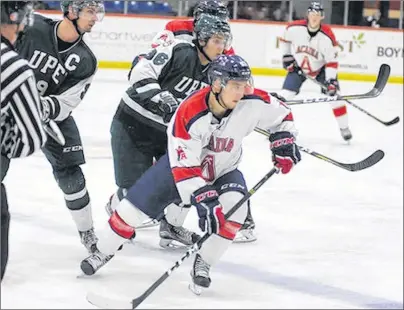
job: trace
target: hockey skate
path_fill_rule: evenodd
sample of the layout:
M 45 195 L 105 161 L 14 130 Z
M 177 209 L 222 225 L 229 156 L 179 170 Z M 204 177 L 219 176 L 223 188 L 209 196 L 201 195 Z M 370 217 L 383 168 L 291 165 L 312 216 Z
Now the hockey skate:
M 95 252 L 96 250 L 96 244 L 98 241 L 98 239 L 96 235 L 95 236 L 94 228 L 90 228 L 92 229 L 83 232 L 79 231 L 80 239 L 81 237 L 81 242 L 86 248 L 89 254 L 91 254 Z
M 95 247 L 95 252 L 88 257 L 82 261 L 80 267 L 84 274 L 89 276 L 94 274 L 111 259 L 114 255 L 107 255 L 102 253 L 96 248 Z
M 341 133 L 341 135 L 345 141 L 350 141 L 352 138 L 352 134 L 349 128 L 347 127 L 348 128 L 340 129 Z
M 211 283 L 211 280 L 209 276 L 210 266 L 210 265 L 205 262 L 200 255 L 201 254 L 196 254 L 192 270 L 191 271 L 192 283 L 189 284 L 189 288 L 194 294 L 199 295 L 201 294 L 203 289 L 209 287 Z
M 150 219 L 145 220 L 142 224 L 136 227 L 138 229 L 146 228 L 151 227 L 157 226 L 159 223 L 159 221 L 158 220 L 149 218 Z M 111 216 L 114 211 L 115 208 L 113 207 L 114 203 L 113 202 L 115 194 L 113 194 L 110 198 L 108 202 L 105 207 L 105 209 L 108 215 Z M 119 202 L 115 202 L 116 206 Z
M 244 243 L 253 242 L 257 240 L 257 238 L 254 233 L 255 227 L 255 223 L 250 213 L 248 213 L 245 222 L 237 233 L 235 239 L 232 241 L 235 243 Z
M 187 246 L 192 245 L 200 239 L 199 235 L 183 227 L 179 227 L 169 224 L 165 218 L 162 218 L 160 222 L 160 246 L 164 248 L 170 248 L 168 247 L 176 248 L 179 246 L 172 242 L 175 241 Z

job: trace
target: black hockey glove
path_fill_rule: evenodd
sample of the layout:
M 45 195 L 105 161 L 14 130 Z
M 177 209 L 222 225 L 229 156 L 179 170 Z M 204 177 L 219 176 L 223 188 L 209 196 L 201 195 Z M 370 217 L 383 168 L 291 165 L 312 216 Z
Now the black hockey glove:
M 167 123 L 170 121 L 173 115 L 178 107 L 179 104 L 175 97 L 169 92 L 167 91 L 163 91 L 160 95 L 160 101 L 158 105 L 158 108 L 161 113 L 160 115 L 162 116 L 164 122 Z
M 219 196 L 216 190 L 210 185 L 207 185 L 200 188 L 194 192 L 191 196 L 191 204 L 197 208 L 197 212 L 199 217 L 199 226 L 202 231 L 204 231 L 207 229 L 208 234 L 218 234 L 220 229 L 225 223 L 225 218 L 222 210 L 222 206 L 218 200 Z
M 330 96 L 334 96 L 336 95 L 338 90 L 339 90 L 339 83 L 337 79 L 330 79 L 325 82 L 325 87 L 326 85 L 327 89 L 324 93 Z
M 271 143 L 270 142 L 270 147 L 272 151 L 273 155 L 272 159 L 275 166 L 279 168 L 283 174 L 287 174 L 292 168 L 296 164 L 301 160 L 300 152 L 297 146 L 294 141 L 295 139 L 293 135 L 289 132 L 285 131 L 277 132 L 270 135 L 269 139 Z
M 284 69 L 291 73 L 294 72 L 298 73 L 300 76 L 302 72 L 302 70 L 297 63 L 295 59 L 292 55 L 288 54 L 286 55 L 284 55 L 282 60 Z
M 270 95 L 283 102 L 284 102 L 288 101 L 282 96 L 274 92 L 271 92 Z

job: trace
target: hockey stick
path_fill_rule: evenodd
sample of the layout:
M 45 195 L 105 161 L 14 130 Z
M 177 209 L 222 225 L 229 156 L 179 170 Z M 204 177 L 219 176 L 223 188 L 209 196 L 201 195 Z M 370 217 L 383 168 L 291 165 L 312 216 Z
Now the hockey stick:
M 359 171 L 370 167 L 374 165 L 380 161 L 384 157 L 384 153 L 382 150 L 378 150 L 371 154 L 370 156 L 363 160 L 355 163 L 342 163 L 337 161 L 333 159 L 302 146 L 298 146 L 299 150 L 311 155 L 317 158 L 332 164 L 343 169 L 354 172 L 355 171 Z M 260 128 L 254 128 L 255 131 L 269 137 L 270 134 L 267 131 Z
M 170 276 L 172 272 L 176 270 L 183 262 L 193 254 L 198 251 L 204 242 L 209 238 L 210 234 L 205 234 L 202 238 L 191 247 L 178 261 L 157 280 L 142 294 L 139 297 L 135 298 L 130 302 L 115 302 L 107 297 L 102 296 L 94 293 L 87 295 L 87 300 L 94 305 L 100 308 L 107 309 L 115 309 L 119 308 L 128 309 L 135 309 L 149 296 Z M 266 183 L 268 179 L 272 177 L 274 174 L 278 173 L 279 169 L 274 167 L 236 204 L 226 213 L 225 218 L 228 219 L 232 215 L 247 201 L 254 195 L 259 188 Z
M 380 123 L 381 123 L 386 126 L 390 126 L 399 122 L 400 118 L 398 116 L 391 120 L 386 122 L 378 118 L 362 108 L 354 103 L 347 99 L 345 99 L 346 102 L 357 109 L 375 120 Z M 323 90 L 327 90 L 327 87 L 323 84 L 310 76 L 308 76 L 302 72 L 302 75 L 313 82 L 314 83 L 320 86 Z M 383 86 L 380 91 L 383 90 L 384 86 Z
M 58 126 L 55 121 L 51 120 L 46 121 L 48 122 L 43 122 L 43 127 L 45 132 L 60 145 L 63 146 L 65 145 L 65 138 L 63 134 Z
M 380 95 L 384 88 L 387 83 L 388 79 L 390 75 L 390 66 L 386 64 L 382 64 L 379 70 L 378 76 L 375 84 L 373 88 L 369 91 L 367 93 L 351 95 L 347 95 L 343 96 L 339 95 L 331 97 L 316 98 L 312 98 L 299 100 L 294 100 L 284 101 L 289 105 L 296 105 L 313 103 L 322 102 L 345 101 L 347 100 L 360 99 L 374 98 Z

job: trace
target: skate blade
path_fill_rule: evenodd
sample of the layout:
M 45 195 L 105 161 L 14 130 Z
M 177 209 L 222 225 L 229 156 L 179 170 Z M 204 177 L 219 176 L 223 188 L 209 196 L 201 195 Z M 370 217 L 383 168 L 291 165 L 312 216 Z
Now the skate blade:
M 147 221 L 136 227 L 136 229 L 142 229 L 147 228 L 154 227 L 159 225 L 159 222 L 156 220 L 149 220 L 151 221 Z
M 185 245 L 178 242 L 174 240 L 170 239 L 165 239 L 161 238 L 159 243 L 160 247 L 164 248 L 165 249 L 188 249 L 190 246 Z
M 236 237 L 233 241 L 233 243 L 246 243 L 253 242 L 257 240 L 257 237 L 250 231 L 244 231 L 237 234 Z
M 188 287 L 190 291 L 194 293 L 195 295 L 200 296 L 205 288 L 195 284 L 196 283 L 190 283 Z

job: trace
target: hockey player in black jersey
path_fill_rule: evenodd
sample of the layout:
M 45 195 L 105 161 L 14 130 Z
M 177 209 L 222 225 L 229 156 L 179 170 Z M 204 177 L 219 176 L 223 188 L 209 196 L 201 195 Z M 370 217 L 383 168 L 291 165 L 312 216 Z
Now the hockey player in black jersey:
M 10 162 L 13 158 L 19 158 L 28 156 L 41 148 L 46 140 L 46 135 L 42 126 L 40 110 L 40 102 L 35 83 L 34 73 L 29 67 L 27 61 L 17 54 L 14 47 L 18 34 L 33 23 L 33 13 L 32 4 L 25 1 L 1 1 L 1 60 L 1 177 L 1 280 L 3 278 L 8 260 L 8 240 L 10 216 L 5 186 L 3 182 L 9 168 Z
M 111 198 L 106 210 L 111 214 L 113 208 L 125 195 L 126 189 L 130 188 L 153 163 L 153 158 L 157 159 L 165 154 L 167 145 L 166 128 L 168 123 L 181 101 L 195 91 L 208 86 L 207 71 L 210 62 L 218 57 L 231 43 L 231 36 L 229 24 L 224 20 L 212 15 L 203 14 L 196 23 L 194 31 L 196 38 L 192 44 L 182 40 L 174 39 L 151 50 L 147 55 L 136 59 L 129 75 L 131 85 L 124 94 L 112 122 L 111 129 L 111 142 L 114 162 L 115 180 L 119 189 Z M 187 245 L 194 243 L 200 237 L 182 227 L 187 211 L 184 206 L 183 216 L 170 217 L 170 208 L 179 209 L 174 205 L 167 206 L 167 217 L 161 217 L 160 235 L 162 239 L 161 246 L 168 246 L 171 241 L 175 240 Z
M 97 61 L 93 53 L 83 40 L 84 33 L 90 32 L 95 23 L 101 21 L 104 15 L 104 6 L 102 1 L 77 0 L 73 1 L 61 1 L 61 6 L 64 18 L 60 21 L 46 18 L 36 14 L 34 27 L 30 28 L 19 41 L 17 47 L 22 56 L 27 59 L 35 74 L 38 92 L 40 92 L 44 118 L 56 121 L 65 138 L 64 147 L 50 138 L 42 150 L 52 166 L 54 176 L 60 188 L 64 194 L 65 202 L 72 216 L 80 235 L 81 241 L 90 253 L 94 250 L 97 239 L 94 233 L 90 199 L 86 186 L 85 178 L 80 167 L 85 161 L 80 134 L 73 117 L 72 112 L 81 102 L 89 88 L 97 67 Z

